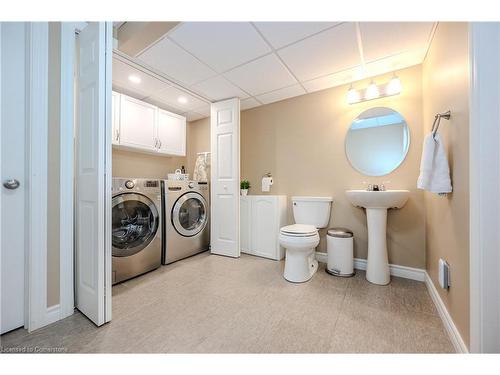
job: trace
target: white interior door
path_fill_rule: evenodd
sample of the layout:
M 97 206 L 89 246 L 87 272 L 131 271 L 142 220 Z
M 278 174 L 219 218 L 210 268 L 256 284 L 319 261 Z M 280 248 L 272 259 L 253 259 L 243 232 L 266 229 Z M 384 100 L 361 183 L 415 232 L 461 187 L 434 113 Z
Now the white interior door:
M 0 234 L 1 242 L 1 317 L 0 330 L 2 334 L 6 332 L 24 325 L 25 251 L 25 157 L 25 39 L 26 32 L 24 23 L 1 22 L 0 27 L 0 100 L 1 126 L 0 130 L 1 150 L 1 196 L 0 200 L 1 210 Z
M 230 99 L 211 104 L 211 150 L 212 154 L 211 179 L 211 253 L 221 255 L 236 257 L 240 257 L 240 235 L 239 231 L 240 215 L 240 199 L 239 194 L 240 172 L 240 99 Z
M 107 205 L 112 204 L 108 201 L 107 184 L 111 160 L 106 160 L 108 156 L 108 149 L 111 145 L 111 107 L 110 88 L 107 84 L 106 63 L 106 55 L 109 51 L 108 40 L 109 27 L 103 22 L 92 22 L 79 35 L 77 82 L 78 86 L 76 102 L 77 123 L 76 136 L 76 173 L 75 190 L 76 196 L 75 215 L 76 219 L 75 228 L 76 265 L 75 270 L 75 302 L 78 309 L 97 325 L 101 325 L 110 319 L 110 312 L 105 308 L 111 293 L 110 278 L 105 271 L 111 259 L 106 237 L 110 235 Z

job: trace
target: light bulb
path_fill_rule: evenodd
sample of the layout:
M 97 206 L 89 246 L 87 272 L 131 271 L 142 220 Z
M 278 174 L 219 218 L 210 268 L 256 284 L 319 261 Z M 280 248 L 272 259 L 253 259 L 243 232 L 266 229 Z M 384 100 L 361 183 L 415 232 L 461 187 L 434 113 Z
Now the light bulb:
M 347 94 L 347 100 L 348 104 L 352 104 L 356 103 L 360 101 L 360 96 L 358 90 L 355 89 L 351 86 Z
M 182 96 L 178 98 L 178 102 L 184 104 L 188 102 L 186 101 L 188 101 L 186 97 Z
M 402 88 L 400 79 L 396 76 L 394 76 L 388 84 L 386 90 L 386 94 L 389 95 L 395 95 L 400 93 Z
M 374 99 L 379 97 L 380 94 L 378 86 L 372 81 L 365 91 L 365 99 L 368 100 Z

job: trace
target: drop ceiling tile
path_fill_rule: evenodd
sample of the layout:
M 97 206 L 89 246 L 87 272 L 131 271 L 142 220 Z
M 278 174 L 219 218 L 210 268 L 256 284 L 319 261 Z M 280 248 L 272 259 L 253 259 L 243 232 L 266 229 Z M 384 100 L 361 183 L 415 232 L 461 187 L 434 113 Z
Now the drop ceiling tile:
M 168 84 L 141 71 L 115 58 L 114 57 L 112 68 L 112 81 L 113 85 L 124 89 L 128 92 L 134 93 L 133 97 L 142 97 L 149 96 L 164 89 Z M 129 76 L 133 75 L 139 77 L 141 81 L 140 83 L 134 83 L 129 80 Z
M 161 109 L 175 113 L 181 115 L 185 116 L 186 109 L 180 108 L 172 105 L 156 98 L 152 97 L 149 97 L 142 99 L 145 102 L 153 105 L 156 106 Z
M 292 85 L 297 83 L 294 78 L 283 65 L 279 59 L 273 54 L 268 55 L 236 68 L 224 74 L 225 77 L 235 84 L 254 96 L 263 93 L 275 90 Z
M 251 97 L 246 99 L 245 99 L 240 102 L 240 108 L 241 110 L 245 110 L 256 107 L 261 105 L 255 98 Z
M 385 57 L 405 51 L 427 47 L 434 23 L 430 22 L 365 22 L 360 24 L 361 37 L 365 61 L 367 62 Z
M 297 96 L 305 94 L 307 92 L 298 84 L 291 86 L 274 91 L 257 96 L 258 100 L 265 104 L 267 104 L 278 101 Z
M 217 74 L 215 72 L 192 56 L 167 38 L 166 37 L 140 54 L 137 58 L 153 68 L 158 70 L 180 83 L 187 85 L 191 85 L 209 78 Z
M 278 53 L 297 78 L 301 81 L 309 80 L 315 78 L 347 69 L 358 65 L 361 63 L 357 40 L 356 28 L 354 23 L 344 23 L 301 41 L 278 51 Z
M 160 92 L 151 97 L 154 99 L 166 103 L 176 108 L 184 109 L 186 111 L 193 110 L 194 108 L 198 108 L 203 106 L 207 103 L 183 91 L 171 86 L 169 86 Z M 179 97 L 183 97 L 188 100 L 184 103 L 179 102 Z
M 220 73 L 270 52 L 270 48 L 249 22 L 187 22 L 182 24 L 170 33 L 169 37 L 195 56 Z
M 192 86 L 191 89 L 213 100 L 221 100 L 235 97 L 239 97 L 240 99 L 247 98 L 249 95 L 231 83 L 221 76 L 217 76 Z
M 194 108 L 193 111 L 194 112 L 201 114 L 205 116 L 210 116 L 211 108 L 210 104 L 207 104 L 202 107 Z
M 207 117 L 207 116 L 195 112 L 189 111 L 191 112 L 186 112 L 188 113 L 183 115 L 185 115 L 188 122 L 196 121 L 197 120 Z
M 385 58 L 374 61 L 366 64 L 365 69 L 365 75 L 368 77 L 374 76 L 402 69 L 422 63 L 427 50 L 426 46 L 419 49 L 415 49 Z
M 276 49 L 297 41 L 323 30 L 336 25 L 339 22 L 255 22 L 254 25 L 256 26 L 266 39 Z
M 312 92 L 326 89 L 353 82 L 365 78 L 365 74 L 363 68 L 359 67 L 356 67 L 332 74 L 308 81 L 302 83 L 308 92 Z

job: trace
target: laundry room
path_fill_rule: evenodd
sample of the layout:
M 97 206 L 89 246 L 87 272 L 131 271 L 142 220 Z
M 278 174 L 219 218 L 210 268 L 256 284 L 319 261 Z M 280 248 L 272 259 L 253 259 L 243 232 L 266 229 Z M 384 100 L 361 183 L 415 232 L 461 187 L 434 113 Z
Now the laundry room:
M 115 24 L 115 32 L 122 26 L 131 34 L 122 45 L 123 49 L 114 49 L 112 61 L 112 173 L 113 177 L 112 216 L 112 283 L 116 284 L 133 278 L 171 263 L 208 250 L 209 246 L 209 194 L 210 134 L 201 134 L 194 122 L 210 115 L 210 102 L 205 98 L 178 85 L 169 77 L 148 65 L 132 57 L 142 48 L 138 39 L 143 38 L 149 26 L 130 24 L 128 25 Z

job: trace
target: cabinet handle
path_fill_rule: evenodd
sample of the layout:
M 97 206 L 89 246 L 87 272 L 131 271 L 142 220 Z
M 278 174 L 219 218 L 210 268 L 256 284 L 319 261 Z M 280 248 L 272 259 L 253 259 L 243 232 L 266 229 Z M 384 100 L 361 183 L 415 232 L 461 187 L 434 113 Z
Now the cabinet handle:
M 17 189 L 20 185 L 20 183 L 18 180 L 14 179 L 9 179 L 4 182 L 3 185 L 6 189 L 13 190 Z
M 115 140 L 117 141 L 119 140 L 119 136 L 120 136 L 119 130 L 115 130 Z
M 159 141 L 159 145 L 158 148 L 161 149 L 162 145 L 162 143 L 160 139 L 157 141 Z

